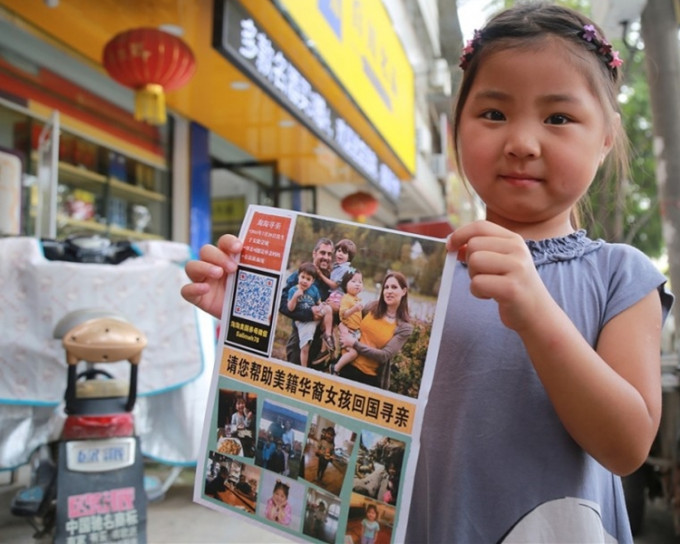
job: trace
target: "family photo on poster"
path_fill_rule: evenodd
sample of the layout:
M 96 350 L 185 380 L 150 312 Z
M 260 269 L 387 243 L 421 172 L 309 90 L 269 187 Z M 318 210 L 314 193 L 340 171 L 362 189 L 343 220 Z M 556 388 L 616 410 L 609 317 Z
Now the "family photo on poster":
M 283 318 L 278 318 L 272 357 L 417 399 L 435 312 L 446 252 L 442 241 L 415 238 L 353 224 L 338 223 L 308 216 L 299 216 L 296 221 L 287 267 L 287 275 L 281 291 L 279 311 Z

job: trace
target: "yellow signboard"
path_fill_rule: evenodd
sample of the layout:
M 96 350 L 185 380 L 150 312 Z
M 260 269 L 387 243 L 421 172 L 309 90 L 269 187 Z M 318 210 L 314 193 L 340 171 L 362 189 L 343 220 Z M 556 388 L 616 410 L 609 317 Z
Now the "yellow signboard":
M 245 215 L 246 202 L 245 197 L 240 196 L 238 197 L 231 197 L 212 199 L 211 203 L 212 221 L 216 223 L 234 221 L 242 221 Z
M 409 171 L 415 172 L 414 75 L 410 64 L 381 0 L 278 0 L 280 4 L 300 29 L 308 43 L 313 47 Z

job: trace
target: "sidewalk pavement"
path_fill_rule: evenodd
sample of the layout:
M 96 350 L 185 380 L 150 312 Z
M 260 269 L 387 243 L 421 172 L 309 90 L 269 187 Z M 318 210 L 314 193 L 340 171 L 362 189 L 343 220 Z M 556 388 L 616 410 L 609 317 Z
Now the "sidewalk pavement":
M 291 542 L 280 535 L 246 522 L 242 517 L 214 511 L 193 502 L 193 486 L 194 470 L 185 468 L 166 494 L 164 500 L 149 503 L 147 513 L 147 536 L 149 544 L 215 544 L 219 543 L 244 544 L 266 544 Z M 50 538 L 32 539 L 33 530 L 25 520 L 12 516 L 9 510 L 10 501 L 18 489 L 24 485 L 24 475 L 20 470 L 19 480 L 13 484 L 0 484 L 0 542 L 7 544 L 47 544 L 51 542 Z
M 217 512 L 193 502 L 193 486 L 194 470 L 185 469 L 167 492 L 163 500 L 149 504 L 147 515 L 147 535 L 149 544 L 287 544 L 294 542 L 254 524 L 249 524 L 240 516 Z M 19 481 L 10 485 L 0 479 L 0 544 L 47 544 L 51 542 L 47 537 L 36 541 L 32 537 L 32 530 L 25 520 L 12 516 L 9 510 L 10 501 L 19 487 L 24 485 L 22 475 Z M 658 500 L 648 502 L 644 533 L 634 538 L 635 544 L 676 544 L 680 541 L 674 533 L 672 517 L 667 505 Z

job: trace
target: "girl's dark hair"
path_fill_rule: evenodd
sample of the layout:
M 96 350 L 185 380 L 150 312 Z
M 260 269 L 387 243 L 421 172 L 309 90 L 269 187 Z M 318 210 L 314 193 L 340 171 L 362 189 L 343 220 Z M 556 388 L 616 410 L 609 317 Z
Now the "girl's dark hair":
M 382 318 L 387 313 L 387 307 L 383 295 L 385 285 L 388 279 L 393 278 L 397 281 L 400 287 L 407 290 L 401 300 L 397 310 L 397 320 L 405 322 L 410 322 L 410 318 L 408 302 L 408 282 L 406 278 L 401 272 L 395 271 L 390 271 L 385 276 L 382 283 L 381 290 L 377 305 L 373 308 L 371 312 L 376 319 Z
M 511 49 L 520 50 L 540 47 L 552 38 L 562 39 L 573 46 L 564 48 L 563 61 L 577 65 L 603 109 L 614 136 L 613 147 L 607 158 L 604 174 L 606 179 L 613 176 L 623 176 L 628 172 L 627 138 L 615 114 L 620 112 L 617 98 L 621 76 L 619 68 L 608 63 L 612 57 L 602 53 L 601 45 L 606 42 L 603 31 L 591 20 L 575 10 L 545 2 L 525 2 L 503 11 L 492 17 L 482 29 L 476 32 L 472 45 L 473 51 L 465 56 L 464 71 L 455 106 L 453 131 L 455 155 L 460 171 L 459 134 L 461 114 L 480 67 L 486 57 L 496 52 Z M 598 39 L 590 42 L 583 37 L 585 25 L 592 25 L 597 31 Z M 559 59 L 556 59 L 555 69 L 559 69 Z
M 305 273 L 311 276 L 316 279 L 318 276 L 318 272 L 316 266 L 311 262 L 303 262 L 298 269 L 298 275 L 301 273 Z
M 272 491 L 275 492 L 280 489 L 284 492 L 285 496 L 288 497 L 289 495 L 289 486 L 283 482 L 279 480 L 277 480 Z
M 362 274 L 361 271 L 351 266 L 343 275 L 341 279 L 340 284 L 342 291 L 346 293 L 347 291 L 347 285 L 350 280 L 357 274 Z

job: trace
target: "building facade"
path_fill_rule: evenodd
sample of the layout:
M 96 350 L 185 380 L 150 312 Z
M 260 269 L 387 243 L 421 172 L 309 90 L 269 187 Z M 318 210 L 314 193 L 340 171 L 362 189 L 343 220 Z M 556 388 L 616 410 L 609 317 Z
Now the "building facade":
M 369 222 L 388 227 L 437 223 L 449 227 L 451 215 L 451 169 L 447 126 L 452 81 L 447 62 L 442 59 L 440 25 L 442 18 L 436 0 L 149 0 L 138 2 L 71 0 L 0 0 L 0 148 L 20 160 L 22 194 L 19 233 L 62 236 L 77 232 L 100 232 L 119 238 L 163 238 L 190 243 L 194 250 L 225 232 L 237 232 L 248 204 L 271 205 L 343 219 L 357 219 L 342 208 L 343 199 L 356 192 L 367 193 L 380 203 Z M 135 119 L 135 90 L 115 82 L 104 67 L 103 50 L 114 36 L 133 29 L 159 29 L 180 38 L 193 52 L 196 70 L 182 87 L 164 92 L 168 121 L 157 125 Z M 50 155 L 49 140 L 58 133 L 59 143 Z M 55 209 L 52 215 L 44 211 L 51 198 Z

